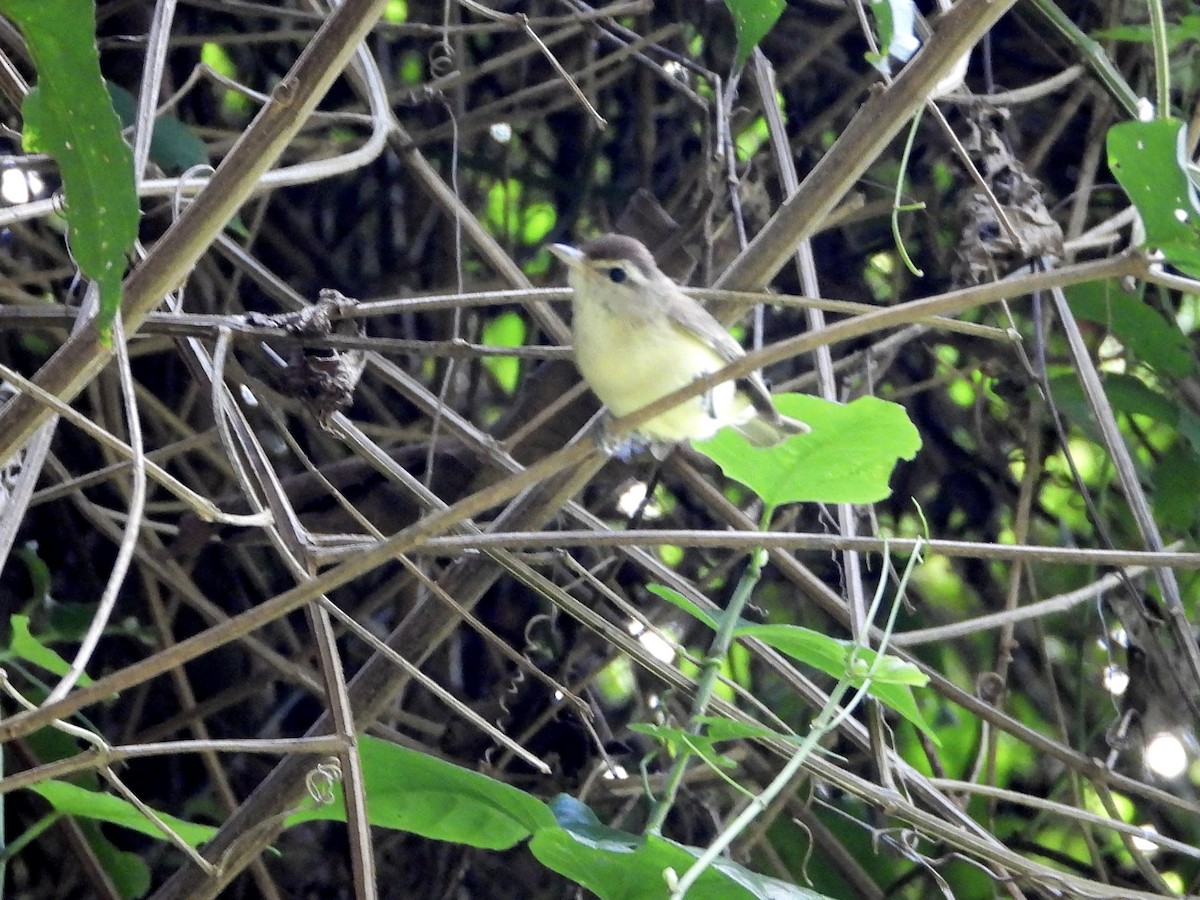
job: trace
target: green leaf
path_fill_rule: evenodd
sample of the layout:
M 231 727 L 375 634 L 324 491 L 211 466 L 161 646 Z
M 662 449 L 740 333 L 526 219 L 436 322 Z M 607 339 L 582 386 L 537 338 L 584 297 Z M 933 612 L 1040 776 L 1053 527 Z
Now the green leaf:
M 887 58 L 891 56 L 906 63 L 916 52 L 921 44 L 915 33 L 915 8 L 913 0 L 870 0 L 867 7 L 875 21 L 879 47 L 878 53 L 866 53 L 868 61 L 887 74 L 892 71 Z
M 1187 169 L 1188 158 L 1184 123 L 1173 119 L 1160 119 L 1149 122 L 1123 122 L 1112 127 L 1108 133 L 1108 159 L 1110 168 L 1137 208 L 1145 224 L 1147 248 L 1161 251 L 1167 261 L 1193 277 L 1200 277 L 1200 199 L 1189 179 Z
M 122 826 L 159 840 L 167 840 L 163 832 L 130 802 L 111 794 L 90 790 L 57 780 L 47 780 L 28 787 L 45 799 L 60 813 Z M 213 827 L 189 822 L 156 810 L 156 814 L 186 842 L 194 847 L 210 839 L 217 831 Z
M 910 687 L 926 685 L 928 678 L 918 668 L 898 658 L 884 655 L 881 659 L 876 651 L 855 645 L 853 641 L 841 640 L 800 626 L 782 625 L 747 625 L 736 630 L 739 636 L 756 638 L 801 662 L 814 667 L 837 679 L 847 678 L 854 687 L 862 686 L 865 672 L 856 667 L 850 672 L 850 659 L 860 660 L 866 670 L 873 670 L 867 693 L 898 713 L 936 742 L 938 736 L 925 721 L 916 704 Z
M 737 65 L 742 66 L 763 37 L 769 32 L 782 13 L 785 5 L 784 0 L 725 0 L 725 4 L 733 17 L 737 42 Z
M 629 726 L 632 731 L 652 737 L 675 755 L 685 750 L 702 759 L 713 769 L 734 769 L 738 765 L 733 759 L 717 750 L 715 746 L 716 740 L 705 734 L 695 734 L 679 727 L 654 725 L 645 723 L 634 723 Z
M 1103 326 L 1139 359 L 1162 374 L 1182 377 L 1193 372 L 1197 367 L 1190 340 L 1177 325 L 1137 297 L 1127 294 L 1114 279 L 1071 286 L 1066 289 L 1071 310 L 1079 317 Z
M 646 587 L 649 592 L 663 599 L 697 619 L 714 631 L 719 627 L 716 617 L 673 589 L 659 584 L 648 584 Z
M 101 300 L 99 324 L 102 340 L 109 341 L 112 322 L 119 308 L 125 256 L 138 234 L 139 206 L 134 185 L 131 151 L 121 138 L 119 122 L 101 76 L 95 36 L 94 4 L 71 0 L 0 0 L 0 11 L 18 26 L 25 38 L 39 76 L 37 84 L 26 97 L 22 109 L 24 123 L 23 142 L 28 151 L 50 154 L 61 167 L 71 254 L 85 275 L 98 283 Z
M 1177 22 L 1169 23 L 1166 31 L 1168 48 L 1172 50 L 1182 42 L 1190 40 L 1200 40 L 1200 14 L 1183 14 Z M 1095 38 L 1147 43 L 1153 39 L 1153 33 L 1150 25 L 1127 25 L 1093 31 Z
M 36 603 L 42 603 L 50 599 L 52 577 L 48 566 L 39 554 L 39 547 L 37 541 L 30 541 L 15 550 L 17 555 L 25 565 L 32 585 L 30 600 Z
M 88 844 L 95 854 L 101 866 L 113 882 L 120 896 L 126 900 L 143 897 L 149 892 L 151 885 L 151 874 L 148 866 L 136 852 L 121 850 L 108 840 L 99 827 L 97 822 L 84 820 L 81 824 L 81 829 Z
M 1133 375 L 1117 373 L 1105 373 L 1103 377 L 1103 391 L 1117 412 L 1141 415 L 1174 426 L 1178 420 L 1178 407 L 1166 396 L 1158 392 Z M 1066 408 L 1076 414 L 1086 410 L 1083 416 L 1084 421 L 1090 420 L 1090 410 L 1081 386 L 1074 375 L 1053 376 L 1049 381 L 1054 398 Z
M 166 114 L 159 114 L 154 121 L 150 147 L 150 157 L 166 174 L 180 174 L 193 167 L 210 163 L 207 148 L 201 139 L 177 118 Z M 125 128 L 132 126 L 136 119 L 136 100 L 131 93 L 115 83 L 105 82 L 115 110 Z
M 1200 510 L 1196 502 L 1196 487 L 1200 482 L 1200 455 L 1182 443 L 1177 443 L 1161 455 L 1152 473 L 1153 490 L 1153 505 L 1156 519 L 1162 528 L 1174 531 L 1184 531 L 1192 529 L 1200 518 Z
M 769 505 L 806 501 L 821 502 L 871 503 L 889 496 L 888 480 L 899 458 L 912 459 L 921 445 L 920 436 L 901 406 L 872 397 L 863 397 L 843 406 L 808 395 L 784 394 L 774 398 L 781 413 L 806 421 L 812 428 L 812 433 L 792 437 L 772 447 L 754 447 L 733 429 L 723 429 L 712 440 L 694 443 L 695 448 L 715 461 L 727 476 L 751 488 Z
M 29 629 L 30 616 L 14 613 L 10 618 L 11 633 L 10 650 L 17 657 L 59 676 L 65 675 L 69 670 L 70 664 L 54 650 L 41 642 Z M 91 684 L 91 679 L 85 674 L 80 677 L 79 683 L 83 685 Z
M 530 849 L 544 865 L 582 885 L 603 900 L 662 900 L 669 892 L 664 873 L 669 869 L 681 877 L 703 851 L 654 836 L 641 836 L 618 831 L 602 825 L 587 807 L 572 798 L 560 795 L 551 805 L 561 827 L 538 832 L 530 843 Z M 819 900 L 824 896 L 813 891 L 755 873 L 724 858 L 720 858 L 704 872 L 687 895 L 688 900 Z
M 527 332 L 525 319 L 516 312 L 507 311 L 489 320 L 483 327 L 481 337 L 483 345 L 503 347 L 521 347 L 524 343 Z M 490 356 L 483 358 L 483 364 L 493 375 L 500 386 L 506 393 L 511 394 L 515 391 L 520 370 L 520 360 L 515 357 L 502 357 Z
M 531 203 L 524 211 L 522 233 L 522 242 L 528 246 L 536 246 L 542 244 L 546 238 L 556 225 L 557 219 L 557 212 L 553 204 L 544 201 Z
M 509 849 L 540 828 L 553 826 L 553 816 L 543 803 L 523 791 L 479 773 L 376 738 L 361 737 L 358 745 L 369 804 L 369 819 L 372 825 L 408 832 L 429 838 L 459 843 L 478 848 L 497 850 Z M 287 826 L 314 820 L 346 821 L 341 784 L 334 785 L 335 802 L 288 816 Z

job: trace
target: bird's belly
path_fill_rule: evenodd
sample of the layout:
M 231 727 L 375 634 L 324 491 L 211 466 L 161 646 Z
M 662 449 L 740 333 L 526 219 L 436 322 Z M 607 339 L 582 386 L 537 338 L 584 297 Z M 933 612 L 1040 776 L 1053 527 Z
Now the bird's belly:
M 588 385 L 616 417 L 626 415 L 726 365 L 716 353 L 698 341 L 676 330 L 668 321 L 634 321 L 586 308 L 575 308 L 575 359 Z M 745 423 L 753 414 L 753 409 L 736 391 L 733 382 L 724 382 L 706 393 L 672 408 L 639 426 L 637 431 L 651 438 L 668 442 L 709 438 L 725 425 Z

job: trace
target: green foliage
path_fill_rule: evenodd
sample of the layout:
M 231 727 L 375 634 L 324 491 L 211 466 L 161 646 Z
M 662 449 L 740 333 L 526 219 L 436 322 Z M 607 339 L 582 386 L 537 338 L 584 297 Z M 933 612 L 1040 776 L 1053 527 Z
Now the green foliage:
M 812 433 L 791 437 L 773 447 L 754 447 L 733 429 L 724 429 L 708 442 L 695 442 L 695 448 L 718 463 L 725 475 L 750 487 L 770 506 L 802 501 L 868 503 L 886 498 L 890 492 L 888 481 L 898 459 L 912 459 L 921 445 L 920 436 L 901 406 L 872 397 L 861 397 L 844 406 L 807 395 L 786 394 L 775 397 L 780 412 L 809 423 Z
M 852 641 L 840 640 L 808 628 L 790 625 L 763 625 L 741 620 L 735 629 L 735 635 L 757 639 L 777 649 L 801 663 L 812 666 L 837 679 L 847 678 L 856 689 L 864 683 L 866 673 L 871 672 L 868 694 L 894 710 L 937 741 L 936 732 L 926 723 L 917 706 L 910 687 L 926 685 L 928 678 L 916 667 L 890 655 L 879 656 L 876 651 L 860 647 Z M 647 587 L 652 593 L 693 616 L 713 630 L 719 628 L 716 618 L 677 592 L 665 586 L 653 584 Z
M 30 616 L 15 614 L 10 617 L 11 638 L 7 654 L 37 666 L 55 675 L 61 676 L 66 674 L 70 667 L 69 663 L 30 631 Z M 85 674 L 80 677 L 79 684 L 84 685 L 91 683 L 91 679 Z
M 695 733 L 683 728 L 661 725 L 634 723 L 629 726 L 632 731 L 652 737 L 666 748 L 671 755 L 675 756 L 684 750 L 698 757 L 713 769 L 734 769 L 738 765 L 733 759 L 717 750 L 715 744 L 723 740 L 736 739 L 715 737 L 708 729 Z M 742 733 L 743 739 L 766 729 L 756 729 Z
M 238 73 L 236 64 L 224 47 L 215 42 L 205 42 L 201 48 L 201 61 L 227 80 L 237 80 Z M 252 112 L 251 100 L 241 93 L 232 89 L 221 92 L 221 103 L 224 110 L 231 115 L 245 116 Z
M 1200 13 L 1185 13 L 1176 21 L 1168 24 L 1167 33 L 1168 46 L 1172 49 L 1186 41 L 1200 40 Z M 1149 43 L 1152 39 L 1152 31 L 1150 25 L 1125 25 L 1098 30 L 1093 34 L 1100 39 L 1119 40 L 1141 43 Z
M 104 836 L 97 821 L 82 821 L 80 829 L 89 846 L 95 854 L 101 867 L 112 881 L 120 896 L 126 900 L 131 900 L 145 896 L 151 888 L 151 873 L 148 865 L 136 852 L 121 850 Z
M 507 850 L 540 829 L 553 826 L 553 817 L 543 804 L 535 798 L 505 783 L 403 747 L 370 737 L 362 737 L 358 745 L 369 802 L 369 815 L 372 825 L 414 833 L 435 840 L 451 841 L 482 849 Z M 340 785 L 334 785 L 334 802 L 293 814 L 286 820 L 289 826 L 312 820 L 346 821 Z
M 737 66 L 744 65 L 753 50 L 771 29 L 785 8 L 784 0 L 724 0 L 734 20 L 735 31 L 737 36 Z
M 812 666 L 835 678 L 846 678 L 857 689 L 870 677 L 867 693 L 898 713 L 925 733 L 933 742 L 938 743 L 937 732 L 926 723 L 917 706 L 911 690 L 911 686 L 923 686 L 929 679 L 914 666 L 890 655 L 879 655 L 876 651 L 857 645 L 854 641 L 839 640 L 807 628 L 789 625 L 748 625 L 736 630 L 739 636 L 756 638 L 801 662 Z
M 700 851 L 654 835 L 644 836 L 623 832 L 604 826 L 586 806 L 571 798 L 561 795 L 551 804 L 560 828 L 539 831 L 530 842 L 530 849 L 543 864 L 580 884 L 604 900 L 660 900 L 668 894 L 667 871 L 681 876 L 695 860 Z M 778 900 L 817 900 L 821 894 L 755 873 L 721 857 L 704 873 L 686 896 L 691 900 L 737 900 L 755 898 Z
M 1114 126 L 1108 133 L 1108 159 L 1110 168 L 1138 209 L 1146 228 L 1146 247 L 1163 253 L 1168 262 L 1195 277 L 1200 276 L 1200 201 L 1188 175 L 1188 157 L 1185 123 L 1172 119 L 1162 119 L 1149 122 L 1125 122 Z
M 481 337 L 483 345 L 501 347 L 519 347 L 523 345 L 527 334 L 526 320 L 519 314 L 512 311 L 507 311 L 489 320 L 482 329 Z M 490 356 L 483 358 L 483 365 L 491 372 L 497 383 L 508 395 L 515 391 L 520 371 L 520 360 L 515 357 L 504 357 Z
M 160 114 L 155 118 L 150 147 L 150 157 L 166 174 L 180 174 L 192 167 L 209 163 L 207 148 L 197 135 L 177 118 L 167 114 Z M 115 110 L 125 128 L 133 125 L 136 119 L 136 99 L 122 87 L 111 82 L 105 82 Z
M 915 9 L 912 0 L 871 0 L 866 6 L 875 21 L 879 47 L 878 53 L 866 53 L 866 59 L 886 73 L 891 71 L 888 61 L 889 54 L 902 61 L 907 61 L 916 51 L 919 45 L 915 32 Z
M 159 840 L 167 840 L 165 834 L 135 806 L 127 800 L 105 792 L 90 790 L 63 781 L 45 780 L 28 788 L 45 799 L 59 813 L 121 826 Z M 198 846 L 215 835 L 215 828 L 186 821 L 165 813 L 156 811 L 157 815 L 181 838 L 191 846 Z
M 1066 289 L 1070 308 L 1076 316 L 1104 326 L 1129 351 L 1160 374 L 1182 377 L 1195 371 L 1196 361 L 1190 342 L 1175 323 L 1169 321 L 1138 297 L 1131 296 L 1110 280 L 1076 285 Z
M 749 161 L 769 139 L 769 131 L 766 119 L 760 116 L 756 118 L 735 137 L 735 148 L 738 160 L 743 163 Z
M 102 340 L 109 341 L 112 323 L 119 307 L 126 254 L 138 234 L 139 206 L 134 186 L 131 151 L 121 138 L 119 123 L 101 76 L 96 43 L 94 5 L 73 0 L 2 0 L 0 11 L 21 29 L 38 72 L 38 84 L 27 94 L 22 108 L 24 148 L 28 151 L 50 154 L 59 165 L 63 182 L 72 256 L 85 275 L 99 284 L 101 303 L 99 326 Z
M 530 246 L 542 244 L 555 225 L 558 216 L 553 205 L 544 201 L 526 202 L 524 184 L 515 178 L 494 181 L 487 194 L 485 222 L 493 233 L 502 238 Z
M 388 0 L 381 19 L 391 24 L 401 24 L 408 21 L 408 13 L 409 13 L 407 0 Z

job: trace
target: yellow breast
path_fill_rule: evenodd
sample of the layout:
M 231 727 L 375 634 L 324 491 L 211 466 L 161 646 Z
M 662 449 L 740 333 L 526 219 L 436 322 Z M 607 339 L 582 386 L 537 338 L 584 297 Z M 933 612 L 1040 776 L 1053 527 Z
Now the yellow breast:
M 632 315 L 617 315 L 602 303 L 578 302 L 574 304 L 574 353 L 577 364 L 589 386 L 616 417 L 626 415 L 717 370 L 725 364 L 715 351 L 678 328 L 663 315 L 653 315 L 653 311 L 639 310 Z M 733 382 L 725 382 L 703 395 L 679 405 L 641 425 L 637 431 L 650 438 L 671 442 L 709 438 L 725 425 L 745 423 L 753 414 L 753 408 L 736 393 Z

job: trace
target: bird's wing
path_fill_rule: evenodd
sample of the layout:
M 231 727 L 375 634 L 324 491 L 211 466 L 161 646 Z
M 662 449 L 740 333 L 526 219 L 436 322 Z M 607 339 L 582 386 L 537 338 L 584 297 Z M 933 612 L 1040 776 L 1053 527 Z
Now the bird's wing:
M 727 363 L 735 361 L 745 355 L 745 350 L 710 313 L 696 302 L 672 304 L 670 315 L 679 326 L 711 346 L 722 360 Z M 737 384 L 757 411 L 769 421 L 775 422 L 781 418 L 773 403 L 768 389 L 760 373 L 756 371 L 738 380 Z

